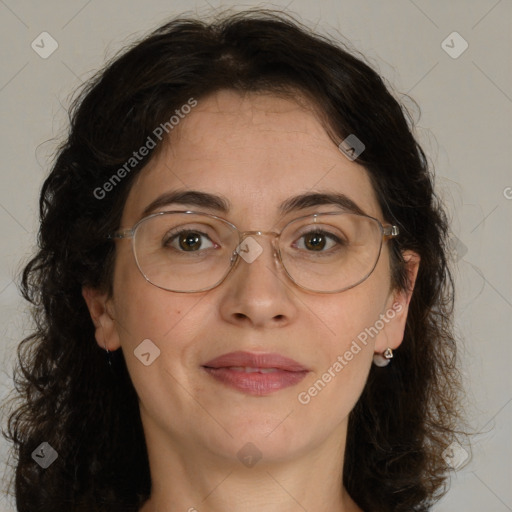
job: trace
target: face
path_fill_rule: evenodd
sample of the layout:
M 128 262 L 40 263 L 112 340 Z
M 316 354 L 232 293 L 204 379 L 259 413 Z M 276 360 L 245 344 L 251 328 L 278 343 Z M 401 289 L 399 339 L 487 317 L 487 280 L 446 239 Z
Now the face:
M 137 268 L 129 239 L 117 241 L 112 297 L 85 295 L 97 326 L 98 343 L 112 350 L 121 347 L 140 402 L 141 415 L 150 451 L 152 439 L 166 439 L 176 452 L 189 453 L 199 449 L 215 458 L 234 460 L 245 443 L 252 442 L 267 460 L 285 460 L 324 446 L 331 450 L 343 447 L 348 415 L 361 394 L 375 353 L 396 347 L 401 343 L 408 299 L 391 289 L 389 251 L 385 243 L 374 273 L 358 286 L 340 293 L 326 294 L 305 291 L 290 281 L 274 257 L 270 237 L 256 237 L 264 251 L 251 263 L 241 260 L 220 286 L 205 292 L 179 293 L 163 290 L 147 282 Z M 325 203 L 281 216 L 278 205 L 293 196 L 314 192 L 341 193 L 351 199 L 362 211 L 386 224 L 365 168 L 345 157 L 331 140 L 312 111 L 290 100 L 262 94 L 239 95 L 233 92 L 222 91 L 201 100 L 173 131 L 171 141 L 139 174 L 126 201 L 121 226 L 128 229 L 144 216 L 144 209 L 164 193 L 177 190 L 198 191 L 220 196 L 230 204 L 227 213 L 193 204 L 162 204 L 154 211 L 191 210 L 215 214 L 235 224 L 240 230 L 280 231 L 289 220 L 311 213 L 332 211 L 340 208 Z M 237 369 L 209 370 L 204 366 L 221 355 L 244 351 L 249 360 L 231 360 L 230 366 L 264 365 L 264 354 L 276 354 L 294 360 L 304 371 L 288 379 L 292 372 L 280 369 L 275 376 L 234 373 Z M 145 366 L 134 353 L 143 340 L 148 340 L 161 351 L 151 364 Z M 360 334 L 380 320 L 378 334 L 354 345 Z M 402 305 L 392 310 L 397 301 Z

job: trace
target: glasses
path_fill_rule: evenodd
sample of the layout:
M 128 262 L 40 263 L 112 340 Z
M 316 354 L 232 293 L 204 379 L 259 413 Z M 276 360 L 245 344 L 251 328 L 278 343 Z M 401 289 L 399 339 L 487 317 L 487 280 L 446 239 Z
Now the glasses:
M 116 232 L 108 237 L 114 239 L 131 238 L 134 257 L 139 270 L 146 280 L 157 287 L 173 292 L 190 293 L 210 290 L 221 284 L 242 258 L 248 263 L 252 263 L 264 250 L 254 236 L 272 236 L 273 256 L 282 266 L 288 277 L 298 286 L 306 290 L 321 293 L 338 293 L 354 287 L 366 280 L 376 267 L 384 241 L 396 237 L 399 232 L 398 227 L 393 225 L 383 226 L 379 220 L 369 216 L 348 212 L 317 213 L 294 219 L 285 225 L 281 232 L 250 231 L 240 232 L 235 225 L 215 215 L 190 211 L 166 211 L 152 214 L 138 221 L 132 228 Z

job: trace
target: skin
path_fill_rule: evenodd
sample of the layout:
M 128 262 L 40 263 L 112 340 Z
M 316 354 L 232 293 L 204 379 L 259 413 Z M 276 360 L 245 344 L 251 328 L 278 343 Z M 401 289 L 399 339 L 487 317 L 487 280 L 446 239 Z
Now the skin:
M 320 512 L 360 511 L 341 484 L 348 416 L 364 387 L 374 354 L 398 347 L 402 341 L 410 294 L 391 289 L 389 255 L 386 243 L 374 272 L 362 284 L 341 293 L 323 294 L 304 291 L 289 280 L 273 257 L 269 237 L 257 237 L 264 252 L 251 264 L 242 261 L 220 286 L 206 292 L 185 294 L 162 290 L 145 281 L 135 264 L 129 240 L 117 240 L 113 296 L 88 288 L 82 290 L 96 328 L 97 344 L 112 351 L 121 347 L 138 396 L 148 451 L 152 481 L 152 495 L 141 510 L 145 512 L 182 511 L 217 512 L 229 510 L 284 512 L 302 509 Z M 283 219 L 277 214 L 277 205 L 292 195 L 315 191 L 343 192 L 367 213 L 385 222 L 365 168 L 345 157 L 330 139 L 312 110 L 290 100 L 266 94 L 241 95 L 223 90 L 201 101 L 171 134 L 170 143 L 139 174 L 126 201 L 121 227 L 130 228 L 141 218 L 143 209 L 163 192 L 179 188 L 199 190 L 221 195 L 233 204 L 228 214 L 222 216 L 242 230 L 279 231 L 290 219 L 317 211 L 332 211 L 334 206 L 325 205 L 294 213 Z M 301 383 L 264 396 L 251 396 L 217 382 L 200 367 L 206 362 L 224 353 L 238 350 L 281 353 L 311 370 Z M 401 311 L 305 406 L 298 401 L 298 393 L 305 391 L 348 349 L 355 337 L 395 304 L 400 303 Z M 149 366 L 142 365 L 132 352 L 146 338 L 160 348 L 160 356 Z M 236 454 L 249 441 L 263 454 L 254 467 L 243 466 Z M 420 260 L 415 253 L 406 252 L 410 280 L 413 285 Z M 158 210 L 191 209 L 218 214 L 209 209 L 169 205 Z

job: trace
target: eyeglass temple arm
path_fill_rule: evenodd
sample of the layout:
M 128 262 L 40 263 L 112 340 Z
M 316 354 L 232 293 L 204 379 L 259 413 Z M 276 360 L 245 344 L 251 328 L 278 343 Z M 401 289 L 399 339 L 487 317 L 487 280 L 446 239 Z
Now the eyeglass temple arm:
M 388 226 L 383 226 L 383 234 L 385 238 L 390 239 L 395 237 L 399 235 L 399 230 L 398 226 L 394 225 L 386 225 Z
M 108 239 L 120 239 L 129 238 L 133 236 L 133 230 L 131 229 L 127 229 L 119 231 L 118 231 L 108 235 L 107 236 Z

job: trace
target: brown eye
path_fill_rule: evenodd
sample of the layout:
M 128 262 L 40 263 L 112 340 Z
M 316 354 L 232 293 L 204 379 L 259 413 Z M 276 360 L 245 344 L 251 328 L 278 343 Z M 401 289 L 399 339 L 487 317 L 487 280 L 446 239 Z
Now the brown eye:
M 295 248 L 304 249 L 309 252 L 325 252 L 324 248 L 330 249 L 337 245 L 345 245 L 343 241 L 333 234 L 322 231 L 312 231 L 302 235 L 299 239 L 303 243 L 296 243 Z
M 314 234 L 309 234 L 305 236 L 305 247 L 314 251 L 321 250 L 325 247 L 326 243 L 326 237 L 319 233 L 312 233 Z
M 162 242 L 163 247 L 170 247 L 181 252 L 194 252 L 214 247 L 214 245 L 206 234 L 199 231 L 183 230 L 166 237 Z M 204 246 L 207 241 L 210 245 Z

